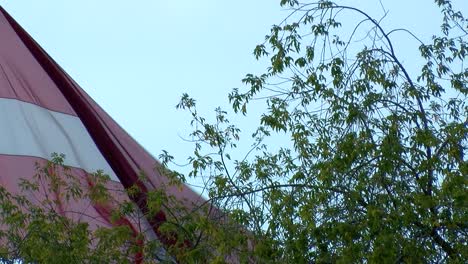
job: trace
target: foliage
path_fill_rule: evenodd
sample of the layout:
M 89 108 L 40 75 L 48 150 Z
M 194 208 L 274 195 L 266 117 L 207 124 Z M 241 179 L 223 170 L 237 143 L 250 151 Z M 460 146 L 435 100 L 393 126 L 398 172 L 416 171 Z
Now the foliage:
M 249 88 L 245 91 L 234 89 L 229 98 L 235 113 L 246 115 L 250 104 L 263 100 L 267 106 L 260 118 L 260 125 L 253 135 L 254 144 L 246 156 L 237 159 L 240 130 L 228 120 L 228 113 L 217 108 L 214 124 L 198 114 L 195 100 L 184 94 L 178 107 L 189 111 L 193 118 L 194 131 L 190 136 L 195 142 L 194 155 L 188 158 L 193 169 L 188 175 L 206 180 L 210 201 L 229 214 L 229 219 L 242 225 L 250 231 L 245 240 L 228 240 L 240 250 L 237 255 L 250 255 L 250 260 L 261 263 L 362 262 L 383 263 L 406 262 L 415 263 L 462 262 L 467 259 L 467 204 L 468 163 L 465 156 L 468 128 L 467 86 L 468 71 L 464 64 L 468 54 L 468 20 L 446 0 L 435 0 L 442 17 L 441 32 L 428 43 L 421 42 L 414 33 L 402 29 L 386 30 L 379 21 L 358 8 L 325 1 L 303 3 L 293 0 L 282 0 L 281 5 L 292 9 L 290 16 L 278 25 L 274 25 L 264 41 L 253 50 L 256 57 L 270 59 L 269 68 L 261 75 L 248 74 L 243 81 Z M 421 69 L 402 63 L 391 39 L 396 31 L 405 32 L 421 44 L 413 53 L 423 61 Z M 163 161 L 170 162 L 171 158 L 163 154 Z
M 165 175 L 175 174 L 170 184 L 145 193 L 148 212 L 144 215 L 134 202 L 118 197 L 131 197 L 140 191 L 137 186 L 126 190 L 115 189 L 115 185 L 109 184 L 109 176 L 99 171 L 91 175 L 81 174 L 66 166 L 64 155 L 53 154 L 51 161 L 37 163 L 36 174 L 29 180 L 21 179 L 18 190 L 12 194 L 4 186 L 0 188 L 0 263 L 176 263 L 223 262 L 238 244 L 228 241 L 238 241 L 246 238 L 238 224 L 225 221 L 225 215 L 208 203 L 197 207 L 188 207 L 184 201 L 179 201 L 167 192 L 168 188 L 182 184 L 175 176 L 180 175 L 163 168 Z M 150 226 L 146 219 L 150 219 L 163 210 L 167 216 L 166 221 L 159 226 Z M 88 214 L 88 208 L 107 208 L 100 213 L 104 220 Z M 167 244 L 161 243 L 165 239 L 171 242 Z M 159 237 L 155 240 L 154 229 Z M 142 175 L 141 182 L 146 179 Z
M 114 227 L 105 227 L 93 228 L 85 219 L 93 219 L 85 214 L 86 208 L 81 211 L 67 211 L 68 205 L 77 202 L 89 202 L 90 204 L 109 203 L 111 196 L 106 185 L 108 176 L 98 172 L 89 176 L 94 183 L 94 187 L 88 187 L 81 182 L 64 163 L 64 155 L 53 154 L 53 159 L 45 164 L 37 164 L 37 172 L 31 181 L 22 180 L 20 187 L 21 194 L 10 193 L 4 187 L 0 187 L 0 220 L 1 224 L 0 238 L 2 242 L 0 248 L 0 263 L 131 263 L 138 259 L 138 253 L 143 252 L 152 259 L 156 249 L 162 246 L 156 241 L 148 241 L 146 248 L 142 247 L 128 226 L 119 224 L 116 220 Z M 133 217 L 135 210 L 131 208 L 125 210 L 125 204 L 114 208 L 115 212 L 121 212 L 120 217 Z M 70 208 L 81 208 L 75 205 Z

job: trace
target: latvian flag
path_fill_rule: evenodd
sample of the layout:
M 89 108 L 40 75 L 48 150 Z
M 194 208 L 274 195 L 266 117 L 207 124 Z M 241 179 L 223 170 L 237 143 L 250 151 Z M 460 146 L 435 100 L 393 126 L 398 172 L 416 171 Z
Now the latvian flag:
M 52 153 L 65 154 L 64 164 L 71 169 L 72 175 L 80 177 L 80 182 L 92 185 L 89 174 L 101 170 L 111 178 L 109 185 L 114 191 L 117 200 L 129 200 L 128 195 L 121 190 L 137 185 L 141 191 L 130 198 L 140 207 L 141 213 L 147 211 L 145 193 L 150 190 L 156 190 L 162 186 L 178 200 L 196 204 L 202 201 L 199 195 L 186 186 L 168 186 L 168 178 L 154 170 L 158 162 L 131 137 L 70 78 L 60 67 L 19 25 L 7 12 L 0 7 L 0 166 L 0 184 L 11 193 L 20 193 L 19 183 L 21 179 L 32 180 L 37 171 L 37 164 L 51 159 Z M 85 199 L 57 205 L 60 212 L 76 220 L 88 222 L 91 229 L 100 226 L 109 227 L 116 223 L 110 220 L 112 208 Z M 158 228 L 166 219 L 165 211 L 161 211 L 149 219 L 143 219 L 143 225 L 151 226 L 144 236 L 148 237 L 158 237 Z M 142 228 L 136 226 L 135 219 L 122 219 L 121 223 L 128 224 L 136 232 L 141 232 Z M 160 238 L 163 243 L 171 243 L 170 239 Z M 146 180 L 142 181 L 140 176 L 143 172 Z M 59 197 L 61 193 L 49 194 Z

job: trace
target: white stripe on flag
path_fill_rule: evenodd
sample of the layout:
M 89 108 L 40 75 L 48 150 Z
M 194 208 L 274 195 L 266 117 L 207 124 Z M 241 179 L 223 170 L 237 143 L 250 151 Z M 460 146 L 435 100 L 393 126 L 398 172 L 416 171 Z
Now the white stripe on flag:
M 46 159 L 50 159 L 52 153 L 65 154 L 65 164 L 69 166 L 80 168 L 90 173 L 102 170 L 111 177 L 112 180 L 119 181 L 117 177 L 98 149 L 81 121 L 78 117 L 70 115 L 52 111 L 34 104 L 28 103 L 13 99 L 0 98 L 0 154 L 26 156 L 38 157 Z

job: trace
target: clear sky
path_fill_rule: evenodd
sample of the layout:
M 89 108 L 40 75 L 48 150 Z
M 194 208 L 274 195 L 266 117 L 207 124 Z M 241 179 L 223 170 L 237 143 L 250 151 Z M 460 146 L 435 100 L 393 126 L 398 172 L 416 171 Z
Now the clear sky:
M 178 157 L 186 157 L 191 146 L 180 139 L 190 131 L 188 114 L 174 109 L 181 94 L 187 92 L 198 100 L 201 112 L 208 113 L 220 104 L 227 108 L 227 93 L 234 87 L 241 87 L 241 79 L 247 73 L 261 72 L 267 66 L 254 60 L 252 53 L 253 48 L 264 39 L 271 25 L 280 22 L 289 12 L 280 9 L 279 0 L 239 0 L 235 1 L 217 0 L 137 0 L 133 1 L 113 0 L 50 0 L 35 1 L 27 0 L 0 0 L 1 4 L 77 82 L 122 126 L 156 157 L 164 148 Z M 438 13 L 431 0 L 383 0 L 383 5 L 391 12 L 383 22 L 387 29 L 405 27 L 415 32 L 424 40 L 430 40 L 431 33 L 438 29 Z M 342 1 L 349 5 L 357 4 L 363 9 L 379 17 L 384 14 L 378 0 L 348 1 Z M 398 41 L 401 36 L 395 35 L 398 52 L 409 65 L 415 42 Z M 468 13 L 468 0 L 457 0 L 458 6 Z

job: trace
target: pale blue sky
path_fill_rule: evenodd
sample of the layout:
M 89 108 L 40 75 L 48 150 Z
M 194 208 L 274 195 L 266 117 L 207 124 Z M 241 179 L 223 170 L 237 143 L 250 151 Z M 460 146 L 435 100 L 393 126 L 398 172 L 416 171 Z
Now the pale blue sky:
M 137 0 L 133 1 L 113 0 L 47 0 L 39 1 L 13 0 L 0 0 L 1 4 L 78 83 L 122 126 L 156 157 L 164 148 L 179 157 L 186 157 L 192 146 L 179 139 L 190 131 L 188 114 L 174 109 L 181 94 L 187 92 L 198 100 L 201 111 L 207 113 L 219 105 L 227 106 L 227 93 L 234 87 L 241 87 L 241 79 L 248 72 L 262 72 L 266 65 L 255 61 L 252 55 L 253 47 L 264 39 L 272 24 L 278 23 L 289 13 L 280 9 L 278 0 L 239 0 L 235 1 L 213 0 Z M 433 31 L 438 29 L 438 13 L 431 0 L 383 0 L 384 7 L 390 11 L 383 24 L 387 29 L 405 27 L 415 32 L 424 40 L 429 40 Z M 415 41 L 403 41 L 407 36 L 394 35 L 398 53 L 410 65 Z M 379 1 L 375 0 L 350 1 L 343 1 L 347 5 L 357 4 L 363 9 L 379 17 L 383 14 Z M 468 12 L 468 0 L 457 0 L 458 6 Z

